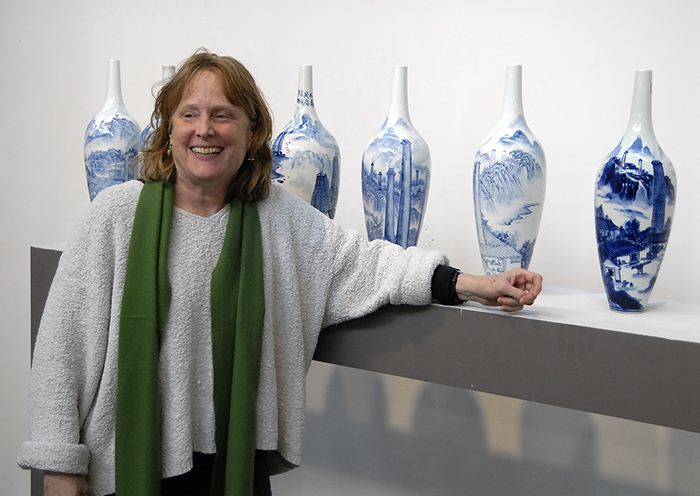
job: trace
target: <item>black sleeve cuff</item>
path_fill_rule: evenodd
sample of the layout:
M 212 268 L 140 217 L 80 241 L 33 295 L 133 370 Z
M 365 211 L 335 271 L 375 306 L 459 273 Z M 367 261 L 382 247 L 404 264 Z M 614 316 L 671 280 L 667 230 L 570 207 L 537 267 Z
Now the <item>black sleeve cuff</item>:
M 455 287 L 457 278 L 461 271 L 453 267 L 442 265 L 438 265 L 435 270 L 431 282 L 431 286 L 432 298 L 441 304 L 450 305 L 462 304 L 464 302 L 458 298 Z

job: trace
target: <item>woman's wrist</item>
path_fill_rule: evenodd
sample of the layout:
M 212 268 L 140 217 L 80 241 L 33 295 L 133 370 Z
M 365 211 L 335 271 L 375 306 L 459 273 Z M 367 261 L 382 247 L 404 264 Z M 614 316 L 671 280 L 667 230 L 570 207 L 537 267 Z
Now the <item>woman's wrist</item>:
M 476 276 L 462 272 L 460 272 L 455 285 L 455 289 L 457 297 L 464 301 L 475 301 L 478 297 L 478 288 L 479 276 Z

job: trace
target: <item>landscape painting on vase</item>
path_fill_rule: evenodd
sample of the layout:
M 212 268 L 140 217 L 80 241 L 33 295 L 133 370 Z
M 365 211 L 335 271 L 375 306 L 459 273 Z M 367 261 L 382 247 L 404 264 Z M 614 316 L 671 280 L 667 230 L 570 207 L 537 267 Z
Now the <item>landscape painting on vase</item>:
M 107 120 L 92 120 L 88 125 L 85 138 L 85 159 L 87 179 L 90 191 L 90 200 L 92 201 L 99 191 L 109 186 L 127 181 L 134 178 L 134 172 L 132 168 L 133 161 L 137 154 L 138 139 L 140 130 L 134 122 L 128 119 L 116 115 L 112 118 Z
M 488 276 L 517 267 L 529 268 L 539 227 L 546 179 L 543 169 L 544 153 L 540 145 L 534 138 L 530 141 L 525 133 L 518 128 L 519 124 L 517 119 L 509 127 L 512 131 L 491 144 L 492 148 L 488 151 L 488 139 L 476 156 L 474 174 L 474 201 L 477 214 L 477 230 L 484 271 Z
M 396 128 L 410 129 L 402 119 L 398 119 L 395 125 L 387 128 L 371 142 L 363 156 L 362 181 L 363 200 L 367 231 L 369 240 L 384 239 L 404 247 L 415 246 L 418 240 L 422 223 L 430 181 L 429 152 L 426 145 L 414 146 L 415 141 L 400 138 Z
M 340 176 L 339 157 L 339 149 L 335 140 L 320 122 L 305 113 L 297 113 L 289 124 L 275 139 L 272 146 L 274 165 L 273 163 L 272 179 L 300 197 L 331 218 L 334 218 L 337 202 Z
M 676 195 L 675 173 L 667 174 L 664 164 L 671 165 L 660 148 L 656 158 L 638 137 L 631 147 L 622 152 L 620 145 L 609 155 L 598 176 L 596 186 L 596 229 L 601 272 L 611 308 L 615 310 L 630 312 L 641 311 L 654 286 L 669 238 Z

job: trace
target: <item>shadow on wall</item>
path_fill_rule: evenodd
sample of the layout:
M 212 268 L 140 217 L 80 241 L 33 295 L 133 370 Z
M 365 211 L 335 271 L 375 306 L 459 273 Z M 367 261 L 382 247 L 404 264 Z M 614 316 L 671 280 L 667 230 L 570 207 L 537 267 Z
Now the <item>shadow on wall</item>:
M 592 414 L 526 402 L 520 417 L 520 456 L 497 455 L 488 449 L 478 393 L 424 382 L 413 405 L 412 426 L 408 433 L 389 426 L 386 387 L 380 375 L 341 367 L 322 365 L 331 374 L 326 383 L 324 410 L 308 412 L 303 467 L 291 473 L 273 478 L 273 483 L 281 494 L 476 495 L 613 495 L 617 496 L 676 495 L 700 495 L 700 435 L 675 430 L 670 438 L 670 463 L 666 488 L 638 481 L 622 481 L 603 476 L 600 467 L 600 442 Z M 329 481 L 321 492 L 315 491 L 314 471 L 322 472 Z M 340 480 L 353 480 L 349 486 Z
M 689 495 L 695 495 L 700 493 L 700 442 L 697 434 L 693 434 L 683 431 L 677 430 L 673 430 L 671 434 L 670 451 L 669 455 L 672 461 L 669 472 L 669 478 L 671 482 L 672 488 L 680 494 Z

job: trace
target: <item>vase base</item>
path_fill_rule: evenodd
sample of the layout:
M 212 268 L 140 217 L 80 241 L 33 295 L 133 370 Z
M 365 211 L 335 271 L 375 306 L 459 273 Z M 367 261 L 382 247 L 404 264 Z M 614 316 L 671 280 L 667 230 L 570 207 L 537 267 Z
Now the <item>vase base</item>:
M 610 305 L 609 306 L 610 310 L 615 312 L 618 313 L 642 313 L 646 311 L 646 308 L 632 309 L 624 309 Z

